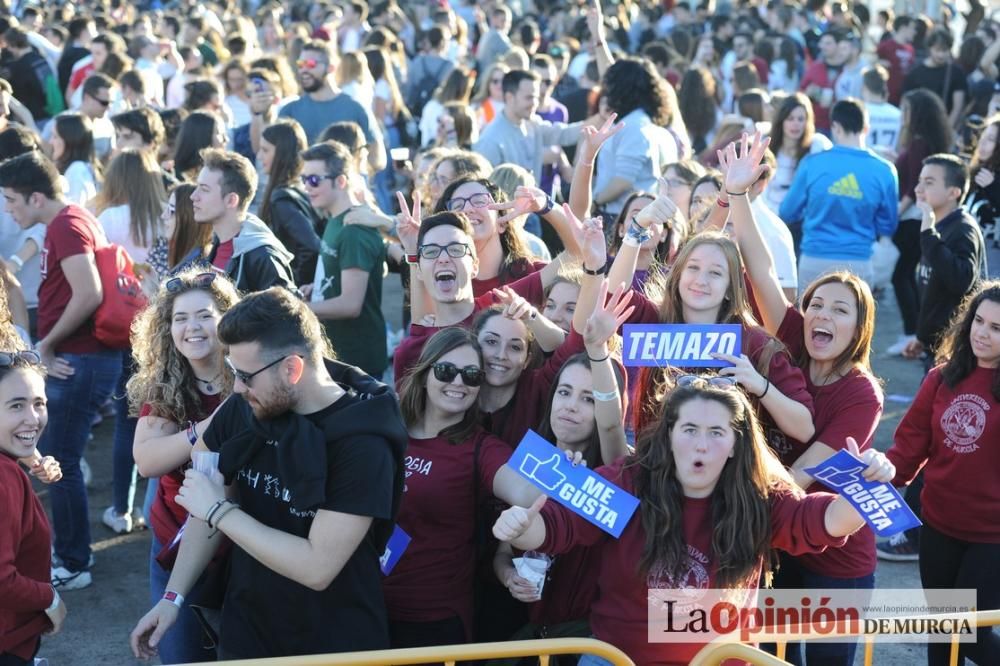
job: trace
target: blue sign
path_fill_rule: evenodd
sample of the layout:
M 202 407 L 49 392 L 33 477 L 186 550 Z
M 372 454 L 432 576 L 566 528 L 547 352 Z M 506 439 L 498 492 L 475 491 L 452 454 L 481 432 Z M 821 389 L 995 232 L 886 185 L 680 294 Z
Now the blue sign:
M 846 498 L 879 536 L 887 537 L 923 524 L 905 503 L 898 491 L 890 484 L 867 480 L 861 475 L 867 465 L 845 450 L 841 450 L 822 463 L 804 471 L 819 481 Z
M 394 530 L 388 541 L 384 552 L 380 559 L 380 566 L 381 570 L 384 575 L 389 575 L 402 556 L 411 541 L 411 537 L 397 525 L 394 526 Z
M 742 327 L 737 324 L 717 324 L 707 325 L 685 324 L 625 324 L 624 331 L 623 365 L 637 367 L 649 366 L 658 367 L 670 366 L 686 368 L 699 367 L 728 367 L 733 364 L 712 357 L 713 352 L 739 356 L 742 349 Z
M 595 472 L 583 466 L 573 466 L 562 451 L 530 429 L 524 437 L 507 464 L 539 488 L 548 496 L 603 530 L 618 538 L 639 505 L 639 500 Z

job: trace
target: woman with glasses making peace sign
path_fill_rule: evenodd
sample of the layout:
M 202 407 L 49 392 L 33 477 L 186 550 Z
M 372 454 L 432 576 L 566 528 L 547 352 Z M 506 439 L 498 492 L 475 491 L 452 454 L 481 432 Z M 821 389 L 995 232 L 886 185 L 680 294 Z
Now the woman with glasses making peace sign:
M 145 477 L 160 477 L 151 513 L 153 536 L 150 557 L 150 591 L 152 604 L 162 600 L 179 543 L 176 538 L 188 513 L 176 503 L 176 495 L 184 480 L 183 472 L 190 460 L 192 446 L 207 428 L 216 409 L 232 390 L 233 378 L 224 363 L 224 349 L 217 336 L 217 325 L 223 314 L 238 302 L 238 295 L 231 281 L 223 274 L 190 267 L 163 283 L 150 304 L 135 320 L 133 338 L 136 372 L 127 385 L 131 412 L 138 415 L 133 452 L 140 473 Z M 163 664 L 215 660 L 215 651 L 202 649 L 202 631 L 193 613 L 186 610 L 159 643 L 159 656 Z

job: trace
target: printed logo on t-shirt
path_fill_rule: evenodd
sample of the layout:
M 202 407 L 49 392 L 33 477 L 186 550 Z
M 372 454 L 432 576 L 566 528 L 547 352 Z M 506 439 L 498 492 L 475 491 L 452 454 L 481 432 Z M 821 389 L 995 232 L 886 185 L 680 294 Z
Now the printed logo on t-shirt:
M 694 546 L 687 544 L 688 554 L 686 567 L 681 575 L 676 578 L 663 565 L 658 563 L 651 568 L 647 576 L 647 589 L 652 590 L 675 590 L 681 592 L 681 598 L 677 600 L 677 595 L 670 596 L 680 603 L 674 606 L 674 611 L 683 611 L 686 604 L 694 605 L 704 596 L 710 582 L 708 570 L 709 558 Z M 664 600 L 651 594 L 649 602 L 664 605 Z
M 432 468 L 433 461 L 423 458 L 407 455 L 404 460 L 405 464 L 405 477 L 408 478 L 415 472 L 424 476 L 429 476 Z M 408 491 L 408 486 L 404 484 L 404 493 Z
M 290 490 L 282 484 L 279 476 L 257 471 L 250 467 L 245 467 L 236 473 L 236 481 L 243 483 L 247 490 L 280 501 L 289 505 L 289 513 L 297 517 L 315 517 L 316 512 L 312 510 L 304 511 L 296 509 L 292 503 L 292 495 Z
M 940 422 L 941 428 L 945 435 L 945 442 L 947 446 L 957 453 L 971 453 L 978 449 L 978 441 L 983 434 L 986 423 L 986 414 L 990 409 L 990 405 L 980 396 L 973 394 L 961 394 L 956 397 L 942 415 Z
M 40 257 L 40 273 L 42 281 L 46 279 L 48 272 L 48 262 L 49 250 L 46 248 L 41 251 Z
M 767 428 L 767 442 L 770 447 L 779 457 L 789 454 L 793 448 L 784 433 L 779 429 L 775 427 Z
M 828 188 L 828 193 L 837 196 L 843 196 L 855 199 L 862 199 L 863 195 L 861 191 L 856 176 L 852 173 L 839 179 Z

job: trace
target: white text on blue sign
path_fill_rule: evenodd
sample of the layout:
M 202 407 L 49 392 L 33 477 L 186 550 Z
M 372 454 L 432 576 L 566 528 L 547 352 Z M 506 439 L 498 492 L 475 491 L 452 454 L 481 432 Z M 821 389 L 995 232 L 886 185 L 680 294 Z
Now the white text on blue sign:
M 624 337 L 623 364 L 627 366 L 730 367 L 730 362 L 714 358 L 712 354 L 740 355 L 742 347 L 742 326 L 734 324 L 697 325 L 693 324 L 627 324 L 623 327 Z

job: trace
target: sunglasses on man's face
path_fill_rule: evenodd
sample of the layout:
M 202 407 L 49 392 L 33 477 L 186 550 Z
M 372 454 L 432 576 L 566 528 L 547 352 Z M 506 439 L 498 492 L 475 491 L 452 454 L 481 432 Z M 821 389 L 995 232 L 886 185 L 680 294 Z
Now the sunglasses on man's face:
M 328 174 L 318 175 L 320 174 L 302 174 L 300 178 L 303 184 L 311 188 L 316 188 L 326 179 L 335 180 L 336 176 Z
M 296 64 L 299 69 L 314 69 L 320 64 L 319 60 L 312 58 L 304 58 L 296 60 Z
M 463 384 L 470 387 L 477 387 L 482 384 L 485 374 L 481 368 L 472 365 L 461 368 L 449 362 L 440 362 L 433 365 L 432 368 L 435 378 L 439 381 L 446 383 L 451 383 L 457 376 L 461 375 Z

